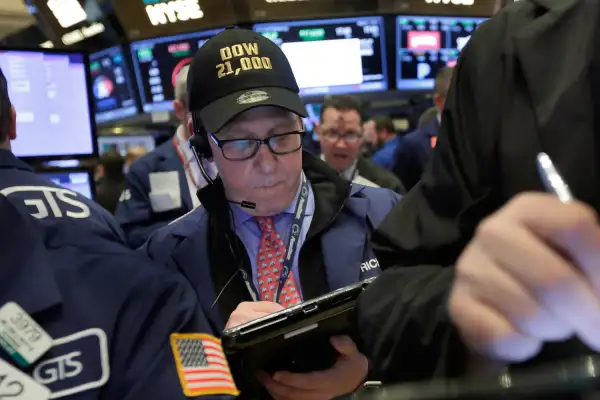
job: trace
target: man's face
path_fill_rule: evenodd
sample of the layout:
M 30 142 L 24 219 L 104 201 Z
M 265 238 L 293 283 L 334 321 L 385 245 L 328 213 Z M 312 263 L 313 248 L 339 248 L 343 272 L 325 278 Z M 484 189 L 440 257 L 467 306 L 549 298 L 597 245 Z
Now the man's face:
M 234 142 L 224 145 L 223 150 L 211 138 L 209 140 L 213 154 L 213 158 L 224 184 L 228 199 L 239 202 L 244 201 L 254 202 L 257 206 L 253 213 L 262 216 L 276 215 L 286 209 L 295 198 L 300 182 L 302 167 L 301 136 L 297 135 L 279 136 L 278 142 L 274 139 L 272 145 L 290 149 L 298 147 L 298 150 L 286 155 L 274 155 L 265 143 L 260 146 L 258 152 L 251 158 L 240 161 L 231 160 L 232 156 L 246 148 L 249 142 Z M 246 111 L 224 127 L 215 137 L 221 141 L 238 139 L 264 139 L 286 133 L 297 132 L 302 129 L 300 119 L 291 113 L 275 107 L 258 107 Z
M 321 148 L 326 161 L 335 169 L 340 173 L 350 168 L 359 155 L 363 141 L 363 133 L 360 114 L 354 110 L 337 110 L 333 108 L 329 108 L 324 111 L 321 123 L 318 131 Z

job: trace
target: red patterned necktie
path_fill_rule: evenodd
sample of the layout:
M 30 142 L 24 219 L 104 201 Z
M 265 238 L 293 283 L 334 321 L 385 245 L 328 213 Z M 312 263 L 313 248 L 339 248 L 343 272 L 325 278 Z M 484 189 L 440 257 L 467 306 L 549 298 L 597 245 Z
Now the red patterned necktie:
M 257 268 L 258 288 L 261 301 L 277 301 L 276 296 L 286 254 L 285 245 L 279 234 L 275 230 L 273 219 L 272 217 L 255 217 L 262 233 L 257 259 Z M 301 300 L 297 285 L 291 270 L 285 283 L 283 282 L 283 287 L 278 301 L 282 306 L 287 307 L 298 304 Z

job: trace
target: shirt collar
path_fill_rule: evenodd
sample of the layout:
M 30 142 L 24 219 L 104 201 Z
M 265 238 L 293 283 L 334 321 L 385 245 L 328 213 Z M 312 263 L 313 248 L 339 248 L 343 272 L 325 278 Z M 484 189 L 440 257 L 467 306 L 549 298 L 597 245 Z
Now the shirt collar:
M 353 179 L 357 166 L 358 159 L 355 159 L 351 166 L 349 167 L 345 170 L 339 173 L 340 176 L 349 181 Z M 322 161 L 327 162 L 323 153 L 321 153 L 320 158 Z
M 180 125 L 178 128 L 176 133 L 179 146 L 187 162 L 194 160 L 194 155 L 189 145 L 189 140 L 186 136 L 185 128 L 187 129 L 184 125 Z
M 253 216 L 243 210 L 240 205 L 234 204 L 230 205 L 234 215 L 234 224 L 236 229 L 245 223 L 253 218 Z M 309 196 L 305 212 L 305 216 L 312 216 L 314 213 L 315 205 L 313 192 L 309 181 L 307 181 L 308 185 L 309 192 Z M 281 214 L 293 215 L 300 196 L 302 183 L 301 182 L 298 188 L 294 199 L 288 207 L 280 214 L 275 217 L 281 216 Z M 302 173 L 305 178 L 304 172 L 302 172 Z

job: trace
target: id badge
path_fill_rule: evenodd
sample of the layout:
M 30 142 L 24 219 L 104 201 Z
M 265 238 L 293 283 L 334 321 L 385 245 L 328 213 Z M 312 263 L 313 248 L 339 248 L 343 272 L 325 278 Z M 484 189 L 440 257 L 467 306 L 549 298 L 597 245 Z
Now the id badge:
M 51 392 L 48 388 L 38 383 L 30 377 L 0 358 L 0 399 L 11 398 L 29 400 L 46 400 L 50 398 Z
M 52 347 L 52 339 L 17 303 L 9 302 L 4 305 L 0 310 L 0 345 L 21 367 L 26 367 L 34 363 Z

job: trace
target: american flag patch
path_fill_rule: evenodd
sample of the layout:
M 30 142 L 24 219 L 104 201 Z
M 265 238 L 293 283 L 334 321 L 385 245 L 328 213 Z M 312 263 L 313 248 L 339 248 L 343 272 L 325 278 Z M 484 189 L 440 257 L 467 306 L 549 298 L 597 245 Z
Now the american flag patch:
M 192 397 L 202 395 L 229 395 L 238 396 L 239 392 L 235 384 L 219 339 L 207 334 L 171 334 L 170 341 L 176 362 L 179 377 L 185 396 Z

